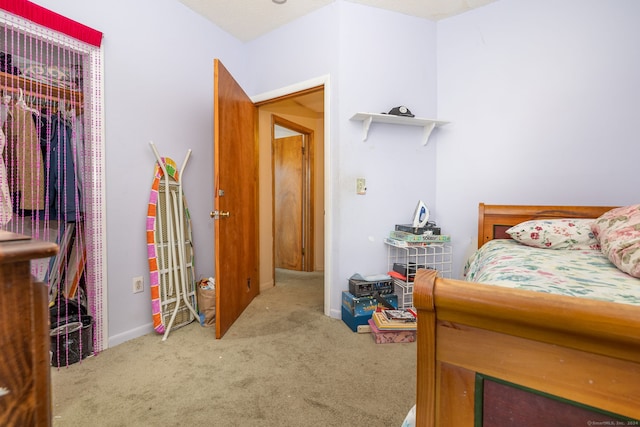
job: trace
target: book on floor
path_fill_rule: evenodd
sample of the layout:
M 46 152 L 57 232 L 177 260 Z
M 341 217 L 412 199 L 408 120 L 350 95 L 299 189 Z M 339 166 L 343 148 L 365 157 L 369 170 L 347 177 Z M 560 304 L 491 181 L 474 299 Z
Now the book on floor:
M 381 311 L 384 313 L 388 320 L 393 321 L 412 322 L 416 322 L 417 318 L 415 314 L 412 310 L 406 309 L 389 309 Z
M 396 330 L 414 330 L 417 328 L 416 315 L 412 310 L 406 309 L 401 310 L 385 310 L 377 311 L 372 314 L 372 318 L 377 328 L 383 331 Z M 388 315 L 384 313 L 387 311 L 403 311 L 403 315 L 390 314 Z

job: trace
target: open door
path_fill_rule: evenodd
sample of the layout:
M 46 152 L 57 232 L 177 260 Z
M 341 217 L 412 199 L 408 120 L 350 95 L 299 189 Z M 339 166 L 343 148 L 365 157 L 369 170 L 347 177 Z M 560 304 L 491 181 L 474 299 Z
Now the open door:
M 221 338 L 259 292 L 258 195 L 257 126 L 257 108 L 220 61 L 215 58 L 214 63 L 214 210 L 211 215 L 214 219 L 214 239 L 216 294 L 216 338 Z

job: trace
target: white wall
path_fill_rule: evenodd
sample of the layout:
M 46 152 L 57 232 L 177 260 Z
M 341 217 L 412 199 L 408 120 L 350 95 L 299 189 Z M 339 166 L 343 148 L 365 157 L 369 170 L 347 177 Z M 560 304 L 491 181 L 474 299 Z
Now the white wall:
M 640 36 L 640 2 L 633 0 L 588 1 L 582 0 L 502 0 L 484 7 L 438 23 L 438 115 L 453 122 L 440 131 L 438 143 L 437 207 L 453 236 L 457 271 L 461 271 L 468 246 L 477 244 L 477 203 L 514 204 L 620 205 L 638 202 L 640 146 L 637 135 L 637 115 L 640 110 L 640 52 L 636 46 Z
M 259 71 L 253 91 L 257 94 L 270 91 L 325 74 L 331 74 L 330 134 L 331 156 L 330 160 L 331 199 L 325 208 L 333 224 L 330 236 L 333 263 L 330 271 L 324 270 L 331 288 L 330 312 L 333 317 L 340 317 L 341 292 L 348 288 L 348 279 L 355 271 L 364 274 L 385 273 L 387 269 L 386 248 L 382 241 L 396 223 L 409 222 L 418 199 L 431 203 L 435 201 L 435 144 L 421 146 L 422 132 L 421 128 L 373 125 L 367 142 L 362 142 L 362 123 L 349 120 L 359 111 L 382 112 L 402 104 L 407 105 L 417 116 L 430 117 L 436 113 L 435 23 L 426 20 L 346 2 L 337 2 L 248 44 L 251 68 Z M 365 196 L 355 195 L 355 180 L 359 177 L 366 177 L 368 190 Z M 282 61 L 272 61 L 276 56 Z
M 161 155 L 172 157 L 180 166 L 189 148 L 194 151 L 184 174 L 184 189 L 193 219 L 196 271 L 199 277 L 213 274 L 213 225 L 208 215 L 213 205 L 212 167 L 213 163 L 213 59 L 219 57 L 240 82 L 247 81 L 242 44 L 175 0 L 37 0 L 35 3 L 103 32 L 106 142 L 106 187 L 108 314 L 108 333 L 110 346 L 152 331 L 146 244 L 145 221 L 155 159 L 149 145 L 150 140 L 154 141 Z M 134 276 L 145 276 L 145 293 L 132 295 L 132 280 Z
M 244 88 L 249 95 L 258 95 L 322 76 L 338 74 L 337 47 L 339 40 L 339 29 L 338 10 L 336 4 L 331 4 L 312 13 L 302 17 L 246 44 L 245 48 L 247 56 L 247 68 L 251 70 L 251 78 Z
M 338 138 L 332 141 L 336 169 L 333 175 L 334 208 L 332 212 L 335 218 L 334 251 L 336 264 L 331 279 L 339 288 L 332 296 L 331 306 L 336 311 L 340 309 L 340 291 L 348 288 L 348 278 L 354 273 L 371 274 L 388 272 L 387 249 L 383 242 L 396 223 L 410 223 L 417 201 L 422 198 L 428 206 L 434 207 L 435 197 L 436 134 L 427 146 L 422 146 L 422 128 L 392 125 L 372 124 L 367 139 L 363 142 L 362 122 L 349 120 L 357 112 L 387 113 L 393 106 L 406 105 L 417 117 L 436 117 L 436 25 L 431 21 L 344 2 L 341 15 L 340 72 L 337 93 L 339 105 L 337 113 L 332 119 L 339 132 Z M 367 184 L 367 195 L 357 195 L 355 190 L 357 177 L 365 177 Z

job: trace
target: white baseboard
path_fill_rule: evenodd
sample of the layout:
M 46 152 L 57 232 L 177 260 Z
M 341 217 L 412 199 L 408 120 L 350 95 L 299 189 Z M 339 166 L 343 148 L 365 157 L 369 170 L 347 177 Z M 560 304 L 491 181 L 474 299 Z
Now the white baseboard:
M 153 323 L 149 323 L 149 324 L 141 326 L 137 328 L 112 336 L 108 338 L 108 348 L 113 347 L 135 338 L 154 332 Z M 160 334 L 157 335 L 161 338 Z

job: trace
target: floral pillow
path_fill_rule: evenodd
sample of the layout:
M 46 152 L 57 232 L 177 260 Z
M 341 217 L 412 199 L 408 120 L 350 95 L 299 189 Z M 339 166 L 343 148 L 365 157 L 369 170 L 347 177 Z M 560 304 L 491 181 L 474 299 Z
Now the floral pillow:
M 605 213 L 593 222 L 592 226 L 592 230 L 600 243 L 602 252 L 606 255 L 611 262 L 622 271 L 634 277 L 640 278 L 640 204 L 627 206 L 613 209 Z
M 591 229 L 594 219 L 554 219 L 532 220 L 521 223 L 508 229 L 506 232 L 513 239 L 523 244 L 539 248 L 581 250 L 589 249 L 600 250 L 600 245 Z

